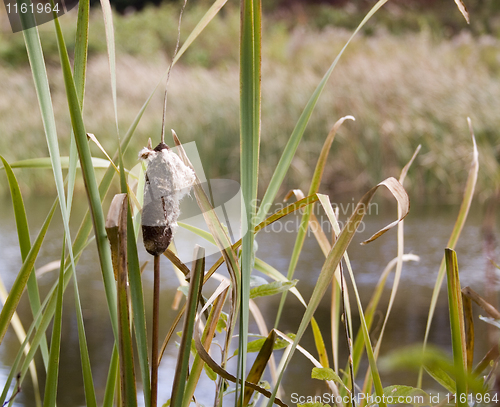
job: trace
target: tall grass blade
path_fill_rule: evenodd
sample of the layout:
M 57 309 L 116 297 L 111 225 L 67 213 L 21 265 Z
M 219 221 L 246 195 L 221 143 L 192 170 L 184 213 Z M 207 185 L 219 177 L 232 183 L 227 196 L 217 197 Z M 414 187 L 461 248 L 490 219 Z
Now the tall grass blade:
M 103 215 L 98 187 L 91 161 L 91 157 L 79 102 L 71 70 L 69 59 L 61 29 L 58 19 L 54 19 L 56 29 L 57 39 L 63 74 L 73 130 L 78 150 L 80 162 L 82 167 L 83 177 L 92 216 L 93 223 L 101 268 L 111 322 L 115 338 L 118 338 L 117 310 L 116 289 L 114 283 L 109 244 L 106 238 L 104 215 Z
M 80 106 L 83 112 L 83 107 L 85 88 L 85 82 L 87 65 L 88 49 L 89 16 L 90 8 L 90 0 L 84 0 L 79 2 L 75 47 L 74 66 L 74 71 L 75 85 L 78 98 L 80 102 Z M 76 170 L 78 159 L 78 154 L 75 140 L 73 134 L 71 134 L 69 159 L 70 157 L 70 164 L 67 178 L 68 178 L 67 210 L 70 212 L 72 203 L 76 174 Z
M 10 164 L 11 168 L 17 168 L 40 169 L 47 169 L 52 168 L 50 158 L 47 157 L 26 159 L 14 162 Z M 94 168 L 101 168 L 105 169 L 109 167 L 109 161 L 100 158 L 92 157 L 92 164 Z M 70 156 L 60 156 L 61 169 L 66 169 L 70 168 Z
M 121 383 L 121 396 L 126 406 L 137 406 L 137 397 L 133 356 L 132 342 L 130 330 L 129 305 L 127 287 L 127 223 L 128 201 L 126 193 L 115 195 L 110 207 L 106 223 L 106 230 L 110 241 L 114 271 L 117 281 L 119 320 L 119 347 Z
M 115 45 L 113 23 L 113 19 L 111 7 L 109 0 L 100 0 L 104 21 L 107 49 L 109 66 L 110 68 L 111 87 L 114 113 L 117 136 L 119 134 L 118 121 L 117 96 L 116 93 L 116 60 Z
M 74 71 L 75 86 L 81 110 L 83 111 L 88 51 L 89 14 L 90 4 L 90 0 L 84 0 L 79 2 L 77 28 L 75 46 Z M 83 317 L 76 272 L 74 272 L 73 276 L 75 291 L 75 305 L 79 339 L 80 355 L 81 361 L 85 395 L 87 407 L 97 407 L 95 391 L 93 381 Z M 69 158 L 67 211 L 70 212 L 72 203 L 75 179 L 78 162 L 78 153 L 75 138 L 72 130 L 71 138 Z
M 219 319 L 229 291 L 228 287 L 229 283 L 227 283 L 220 294 L 218 294 L 213 303 L 201 340 L 205 349 L 208 351 L 213 339 Z M 198 382 L 204 365 L 203 360 L 198 353 L 194 359 L 186 386 L 183 400 L 182 407 L 188 407 L 191 402 Z M 203 308 L 204 308 L 212 302 L 209 300 Z
M 388 178 L 380 183 L 365 194 L 358 203 L 353 213 L 346 223 L 330 252 L 324 264 L 307 308 L 303 316 L 290 352 L 280 373 L 277 385 L 281 382 L 285 370 L 314 313 L 332 280 L 336 269 L 339 264 L 357 229 L 367 211 L 367 207 L 378 188 L 383 185 L 387 187 L 404 210 L 403 216 L 385 227 L 365 242 L 369 242 L 375 239 L 395 225 L 406 216 L 409 210 L 409 200 L 405 190 L 397 180 L 393 178 Z M 374 379 L 377 395 L 383 396 L 383 389 L 381 385 L 380 378 L 376 376 L 378 372 L 374 363 L 373 353 L 368 355 Z M 364 322 L 360 300 L 356 290 L 356 296 L 364 333 L 367 350 L 371 350 L 369 336 Z M 318 196 L 325 209 L 325 211 L 333 213 L 328 197 L 323 196 Z M 277 390 L 278 386 L 274 386 L 273 397 L 269 400 L 268 407 L 272 407 L 272 402 Z M 385 407 L 385 403 L 380 404 Z
M 188 267 L 174 254 L 170 248 L 163 253 L 163 255 L 169 259 L 172 263 L 184 276 L 189 277 L 190 271 Z
M 118 168 L 113 161 L 104 148 L 100 143 L 95 135 L 91 133 L 87 133 L 87 137 L 93 142 L 97 145 L 97 146 L 103 153 L 109 162 L 113 167 L 117 173 L 119 172 Z M 120 153 L 120 149 L 118 153 L 120 159 L 121 154 Z
M 31 344 L 28 342 L 24 343 L 27 339 L 27 335 L 16 311 L 11 319 L 11 323 L 15 333 L 23 349 L 19 351 L 19 355 L 25 354 L 27 357 Z M 41 407 L 42 405 L 36 367 L 33 360 L 29 365 L 30 375 L 32 380 L 35 400 L 36 407 Z M 8 295 L 7 291 L 3 282 L 0 277 L 0 302 L 3 306 Z M 5 384 L 5 392 L 9 389 L 11 381 L 7 381 Z M 0 397 L 0 405 L 3 404 L 4 397 Z M 12 368 L 10 373 L 13 377 L 13 374 L 16 370 Z
M 308 224 L 312 231 L 326 259 L 331 249 L 331 245 L 311 207 L 305 207 L 304 212 L 294 248 L 294 252 L 300 254 L 300 250 L 303 244 L 304 233 Z M 336 273 L 337 281 L 332 282 L 331 323 L 332 354 L 335 368 L 338 372 L 338 353 L 340 312 L 341 282 L 339 278 L 340 273 L 340 269 Z M 312 183 L 311 188 L 316 184 L 315 190 L 319 189 L 319 185 L 326 160 L 334 136 L 338 128 L 345 118 L 341 118 L 336 124 L 330 133 L 325 142 L 318 161 Z M 328 357 L 320 329 L 313 318 L 311 322 L 316 347 L 321 360 L 325 367 L 328 367 Z M 343 289 L 344 303 L 349 327 L 351 319 L 348 291 Z M 303 199 L 304 195 L 300 189 L 292 190 L 297 200 Z M 347 252 L 344 257 L 349 268 L 350 267 Z M 284 305 L 283 298 L 280 305 Z M 302 233 L 302 239 L 298 239 Z M 290 192 L 285 199 L 292 193 Z
M 206 241 L 215 245 L 217 244 L 215 240 L 211 234 L 207 231 L 185 223 L 178 221 L 178 225 L 196 234 L 206 240 Z
M 311 318 L 311 327 L 313 331 L 314 339 L 316 348 L 318 352 L 319 359 L 323 367 L 329 368 L 329 363 L 328 356 L 326 348 L 323 337 L 320 330 L 319 326 L 314 318 Z
M 183 403 L 184 393 L 186 382 L 188 376 L 189 360 L 191 345 L 193 334 L 199 295 L 200 296 L 205 266 L 205 261 L 204 248 L 196 245 L 195 249 L 193 266 L 187 303 L 188 305 L 185 317 L 182 337 L 177 362 L 176 371 L 172 388 L 171 407 L 181 407 Z
M 238 357 L 237 377 L 243 379 L 246 375 L 246 354 L 249 318 L 249 310 L 250 276 L 253 268 L 254 244 L 254 233 L 256 206 L 252 203 L 256 202 L 257 195 L 261 117 L 261 0 L 242 0 L 241 5 L 240 46 L 240 155 L 241 159 L 240 174 L 241 186 L 243 197 L 242 222 L 246 222 L 247 233 L 243 235 L 241 258 L 241 271 L 240 302 L 241 306 L 239 330 L 239 347 L 241 351 Z M 239 389 L 237 384 L 235 400 L 238 400 Z M 242 407 L 243 399 L 241 396 L 238 404 Z M 245 391 L 243 386 L 241 393 Z
M 343 312 L 348 330 L 347 334 L 349 343 L 352 336 L 352 318 L 350 306 L 349 295 L 342 278 L 340 266 L 335 273 L 336 281 L 332 281 L 331 321 L 332 343 L 332 353 L 334 362 L 335 370 L 338 371 L 338 354 L 340 311 L 340 302 L 341 296 L 344 309 Z M 304 222 L 304 215 L 301 228 L 307 228 L 308 223 L 326 259 L 331 249 L 331 245 L 316 217 L 309 206 L 303 210 L 306 215 L 308 210 L 310 214 L 308 222 Z M 333 137 L 345 118 L 341 118 L 336 124 L 330 133 L 325 142 L 318 161 L 313 179 L 312 186 L 316 185 L 315 189 L 318 189 L 324 167 L 330 146 L 333 141 Z M 328 358 L 321 332 L 313 317 L 311 323 L 316 347 L 322 361 L 323 366 L 328 367 Z M 301 190 L 292 190 L 297 199 L 303 199 L 303 194 Z M 344 257 L 347 267 L 351 267 L 348 255 L 345 252 Z M 340 230 L 335 233 L 340 233 Z
M 473 156 L 469 171 L 464 193 L 460 209 L 450 237 L 446 247 L 454 249 L 459 238 L 465 222 L 467 218 L 473 197 L 478 175 L 479 165 L 477 147 L 470 119 L 468 120 L 473 146 Z M 423 346 L 423 350 L 425 351 L 437 302 L 441 288 L 445 273 L 445 258 L 443 257 L 438 273 L 437 279 L 434 287 L 428 314 Z M 418 378 L 417 387 L 421 387 L 423 370 L 420 370 Z
M 58 382 L 59 366 L 61 339 L 63 303 L 64 281 L 64 271 L 65 237 L 63 241 L 57 292 L 56 308 L 51 340 L 49 359 L 49 367 L 48 365 L 45 387 L 44 401 L 43 405 L 46 407 L 51 407 L 56 405 L 56 401 Z
M 2 342 L 11 319 L 19 303 L 22 294 L 26 286 L 29 277 L 33 269 L 34 264 L 47 231 L 49 225 L 51 221 L 57 205 L 54 203 L 42 227 L 21 268 L 11 289 L 8 297 L 0 313 L 0 344 Z
M 82 168 L 83 176 L 92 215 L 101 268 L 108 304 L 111 321 L 115 338 L 118 336 L 116 302 L 116 289 L 110 277 L 112 270 L 109 247 L 105 234 L 104 221 L 97 184 L 91 161 L 90 151 L 87 142 L 82 116 L 83 94 L 79 97 L 77 88 L 72 74 L 64 39 L 58 19 L 55 17 L 54 21 L 59 52 L 72 124 L 73 135 L 75 139 Z M 93 386 L 87 347 L 77 283 L 76 274 L 74 276 L 75 286 L 75 298 L 77 314 L 80 346 L 86 397 L 90 406 L 95 404 L 95 392 Z M 79 90 L 84 91 L 84 77 L 79 77 Z M 70 257 L 74 270 L 74 262 L 72 248 L 70 244 Z M 79 45 L 86 50 L 87 45 Z
M 379 0 L 372 8 L 358 26 L 344 46 L 327 71 L 313 93 L 302 113 L 287 143 L 280 159 L 267 188 L 258 211 L 256 223 L 261 222 L 266 216 L 276 196 L 290 165 L 312 114 L 321 94 L 324 89 L 329 78 L 340 58 L 354 37 L 365 24 L 388 0 Z
M 464 313 L 465 322 L 466 344 L 466 354 L 467 356 L 466 361 L 468 372 L 472 371 L 473 364 L 474 350 L 474 342 L 475 338 L 474 331 L 474 316 L 472 306 L 472 300 L 462 292 L 462 298 Z
M 71 244 L 71 239 L 69 227 L 69 214 L 66 204 L 61 164 L 59 158 L 60 156 L 54 115 L 49 86 L 42 50 L 37 28 L 34 22 L 32 14 L 28 7 L 28 12 L 20 14 L 21 22 L 23 27 L 33 27 L 22 30 L 31 67 L 39 105 L 41 111 L 43 124 L 53 172 L 63 221 L 63 225 L 68 247 L 73 265 L 74 265 Z M 37 302 L 33 280 L 29 285 L 30 303 L 34 303 L 35 310 L 38 308 L 39 300 Z M 42 342 L 42 354 L 46 362 L 47 348 L 45 338 Z
M 64 231 L 72 266 L 74 267 L 74 259 L 72 248 L 71 236 L 69 226 L 69 214 L 66 202 L 63 177 L 62 172 L 56 126 L 49 85 L 42 49 L 38 32 L 31 9 L 28 7 L 28 13 L 20 13 L 21 22 L 23 27 L 33 27 L 31 28 L 23 29 L 23 34 L 32 72 L 39 105 L 42 116 L 42 120 L 48 148 L 60 207 Z M 18 4 L 22 2 L 19 0 Z
M 119 375 L 119 355 L 117 347 L 115 341 L 115 346 L 114 346 L 109 367 L 104 396 L 103 403 L 103 407 L 113 407 L 115 404 L 113 402 L 115 394 L 116 385 Z M 119 405 L 118 402 L 116 405 Z
M 13 207 L 22 261 L 25 261 L 31 247 L 28 223 L 24 203 L 18 183 L 11 167 L 4 158 L 0 156 L 7 176 Z M 30 306 L 34 317 L 39 312 L 41 305 L 39 291 L 35 273 L 31 271 L 27 283 L 27 288 Z M 46 367 L 48 360 L 48 348 L 46 339 L 44 338 L 41 345 L 41 350 L 43 359 Z
M 339 373 L 339 354 L 340 332 L 341 314 L 340 316 L 341 304 L 341 289 L 340 285 L 335 282 L 337 281 L 332 281 L 332 290 L 330 304 L 331 334 L 332 349 L 333 367 L 335 372 Z
M 75 306 L 77 321 L 79 343 L 80 357 L 82 365 L 82 370 L 86 403 L 86 407 L 97 407 L 96 397 L 92 374 L 90 359 L 87 342 L 83 318 L 83 315 L 79 291 L 76 274 L 73 268 L 73 275 L 75 299 Z
M 131 214 L 132 211 L 130 201 L 127 217 L 127 250 L 130 293 L 133 316 L 133 324 L 137 348 L 138 360 L 140 369 L 143 388 L 145 406 L 149 406 L 151 394 L 150 389 L 150 380 L 148 356 L 148 348 L 146 322 L 143 293 L 140 267 L 133 222 Z
M 113 331 L 117 338 L 116 295 L 116 289 L 113 283 L 111 262 L 108 244 L 106 240 L 104 229 L 104 218 L 100 204 L 100 198 L 91 162 L 90 152 L 86 139 L 86 135 L 81 114 L 80 103 L 72 76 L 67 53 L 59 22 L 55 19 L 55 23 L 59 50 L 63 71 L 73 129 L 80 160 L 82 164 L 83 175 L 89 201 L 98 249 L 108 305 Z M 75 242 L 75 246 L 82 246 L 90 232 L 90 224 L 87 217 L 83 223 Z M 86 396 L 89 403 L 94 400 L 93 389 L 88 389 L 91 385 L 91 381 L 86 374 Z M 90 367 L 84 367 L 89 364 L 87 356 L 87 362 L 83 361 L 84 371 L 90 372 Z M 83 325 L 81 320 L 79 324 L 80 332 L 80 339 L 82 339 Z M 104 184 L 104 191 L 110 186 Z M 112 380 L 107 382 L 112 383 Z
M 456 403 L 458 407 L 468 407 L 467 370 L 466 359 L 465 332 L 462 298 L 459 276 L 458 264 L 456 254 L 454 250 L 447 248 L 445 251 L 445 257 L 448 287 L 448 299 L 450 315 L 450 319 L 452 342 L 453 355 L 456 378 Z
M 85 89 L 85 83 L 87 67 L 88 53 L 89 22 L 90 1 L 88 0 L 79 1 L 77 26 L 75 46 L 74 71 L 75 83 L 76 91 L 80 101 L 83 110 L 83 104 Z
M 26 13 L 20 13 L 20 17 L 23 28 L 23 34 L 32 72 L 35 87 L 42 118 L 47 144 L 52 162 L 55 182 L 61 204 L 64 203 L 64 193 L 62 173 L 59 158 L 59 149 L 57 139 L 57 134 L 54 115 L 47 74 L 40 40 L 34 18 L 29 6 Z
M 272 354 L 275 341 L 277 337 L 276 333 L 273 329 L 269 334 L 265 341 L 256 358 L 249 372 L 247 377 L 247 381 L 253 383 L 258 384 L 264 372 L 267 365 Z M 254 393 L 254 389 L 245 389 L 243 400 L 237 403 L 245 406 L 249 405 L 249 404 Z

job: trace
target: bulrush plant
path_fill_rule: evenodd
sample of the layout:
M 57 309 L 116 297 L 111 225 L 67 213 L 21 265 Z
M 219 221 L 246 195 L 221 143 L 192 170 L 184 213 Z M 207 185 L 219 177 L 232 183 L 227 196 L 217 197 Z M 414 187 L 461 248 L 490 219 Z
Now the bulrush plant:
M 62 160 L 54 117 L 65 112 L 54 112 L 38 30 L 29 13 L 22 16 L 24 38 L 31 66 L 58 196 L 32 245 L 29 239 L 30 233 L 19 185 L 9 162 L 1 157 L 11 192 L 23 264 L 0 312 L 0 342 L 12 324 L 21 345 L 14 359 L 0 397 L 1 405 L 15 405 L 29 371 L 35 392 L 31 405 L 55 406 L 65 379 L 60 375 L 63 301 L 69 282 L 73 284 L 84 392 L 87 406 L 157 406 L 186 407 L 195 402 L 202 373 L 215 382 L 214 405 L 290 405 L 386 406 L 390 404 L 433 405 L 496 404 L 496 394 L 491 392 L 498 360 L 498 348 L 493 348 L 477 366 L 472 364 L 474 326 L 471 319 L 472 300 L 488 311 L 490 323 L 499 326 L 497 310 L 469 288 L 461 290 L 455 246 L 468 213 L 477 178 L 479 162 L 475 141 L 472 135 L 474 153 L 462 205 L 441 266 L 430 307 L 426 331 L 421 333 L 425 345 L 380 357 L 382 340 L 401 277 L 403 263 L 419 259 L 404 252 L 404 220 L 410 209 L 409 197 L 402 184 L 419 150 L 402 170 L 399 180 L 391 176 L 372 187 L 359 201 L 341 229 L 329 196 L 318 193 L 332 142 L 347 116 L 335 122 L 319 154 L 307 196 L 295 189 L 296 201 L 269 215 L 313 112 L 331 74 L 354 36 L 387 0 L 378 1 L 355 30 L 314 90 L 285 146 L 267 187 L 258 186 L 261 137 L 261 3 L 257 0 L 241 0 L 240 53 L 240 177 L 242 204 L 241 222 L 242 238 L 236 241 L 220 218 L 188 153 L 175 132 L 170 149 L 163 138 L 154 150 L 151 143 L 139 153 L 145 164 L 141 176 L 134 178 L 134 172 L 126 169 L 124 155 L 160 81 L 124 134 L 119 129 L 113 20 L 109 1 L 100 1 L 105 25 L 118 153 L 111 158 L 102 178 L 98 181 L 95 168 L 103 163 L 90 155 L 91 142 L 104 150 L 96 137 L 87 133 L 83 115 L 87 61 L 89 26 L 89 0 L 79 2 L 73 69 L 57 17 L 52 23 L 56 37 L 72 127 L 69 159 Z M 374 193 L 383 185 L 397 201 L 397 219 L 363 242 L 367 244 L 397 226 L 397 256 L 386 267 L 367 307 L 363 308 L 347 249 L 367 212 Z M 87 344 L 88 338 L 78 284 L 77 264 L 88 245 L 97 245 L 114 347 L 109 355 L 108 375 L 103 393 L 97 391 Z M 205 221 L 207 231 L 190 226 L 191 231 L 217 247 L 219 258 L 208 268 L 205 248 L 194 246 L 191 268 L 180 259 L 171 243 L 177 224 L 180 200 L 190 187 Z M 260 259 L 254 236 L 267 226 L 299 211 L 303 212 L 287 275 Z M 188 288 L 185 299 L 159 348 L 159 276 L 162 256 L 184 275 Z M 57 207 L 63 224 L 59 273 L 47 295 L 41 296 L 33 267 Z M 326 257 L 308 302 L 304 299 L 293 276 L 309 227 Z M 329 400 L 295 395 L 281 384 L 297 350 L 311 360 L 311 377 L 325 382 Z M 426 344 L 439 292 L 447 275 L 453 357 Z M 158 365 L 183 319 L 170 399 L 158 400 L 157 388 L 167 386 L 158 381 Z M 146 250 L 154 257 L 153 327 L 149 336 L 141 263 L 137 243 L 140 225 Z M 73 237 L 71 207 L 79 162 L 90 209 Z M 280 329 L 280 316 L 290 292 L 305 306 L 296 332 L 286 335 Z M 422 371 L 415 387 L 397 384 L 384 387 L 378 365 L 388 369 L 411 368 Z M 227 1 L 215 0 L 171 60 L 172 68 Z M 374 318 L 386 281 L 394 269 L 393 287 L 381 330 L 373 334 Z M 324 341 L 328 331 L 313 318 L 320 302 L 329 289 L 332 293 L 330 341 Z M 259 308 L 259 296 L 282 295 L 273 326 L 268 328 Z M 26 288 L 33 317 L 26 332 L 17 316 L 17 307 Z M 421 376 L 427 374 L 448 393 L 439 400 L 422 389 Z M 333 229 L 333 237 L 323 232 L 312 208 L 320 205 Z M 318 358 L 300 344 L 307 327 L 311 326 Z M 116 173 L 121 193 L 114 196 L 106 211 L 106 196 Z M 348 359 L 345 368 L 339 364 L 339 344 L 347 341 Z M 248 340 L 251 315 L 259 328 L 259 340 Z M 271 280 L 251 286 L 254 269 Z M 353 306 L 359 315 L 360 329 L 354 330 Z M 220 352 L 211 352 L 216 332 L 224 337 L 216 342 Z M 249 203 L 257 202 L 258 189 L 265 191 L 258 208 Z M 42 355 L 43 365 L 33 369 L 36 354 Z M 204 285 L 209 281 L 220 281 L 215 290 Z M 218 273 L 222 265 L 228 270 L 228 278 Z M 237 360 L 236 369 L 228 363 L 233 354 Z M 248 352 L 258 353 L 250 366 Z M 463 3 L 456 1 L 461 11 L 467 17 Z M 285 349 L 277 365 L 278 349 Z M 364 353 L 369 367 L 363 366 Z M 325 346 L 332 342 L 331 353 Z M 37 377 L 43 370 L 44 380 Z M 171 151 L 175 145 L 178 155 Z

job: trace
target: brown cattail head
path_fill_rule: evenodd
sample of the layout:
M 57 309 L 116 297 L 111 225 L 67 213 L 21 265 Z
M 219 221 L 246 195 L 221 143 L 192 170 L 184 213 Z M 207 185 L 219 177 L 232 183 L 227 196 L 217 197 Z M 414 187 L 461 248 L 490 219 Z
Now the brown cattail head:
M 146 251 L 150 254 L 154 256 L 160 255 L 165 252 L 171 242 L 173 236 L 171 227 L 165 226 L 150 226 L 142 225 L 143 240 Z

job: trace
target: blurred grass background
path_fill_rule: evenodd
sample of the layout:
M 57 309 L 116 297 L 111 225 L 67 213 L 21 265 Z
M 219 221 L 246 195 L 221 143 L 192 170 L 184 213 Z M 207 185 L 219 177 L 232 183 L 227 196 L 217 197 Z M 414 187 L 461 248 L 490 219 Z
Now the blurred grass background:
M 408 189 L 413 200 L 429 201 L 436 198 L 453 202 L 461 195 L 467 174 L 472 148 L 466 118 L 472 119 L 480 153 L 479 197 L 486 200 L 499 186 L 500 141 L 498 134 L 500 126 L 500 12 L 500 5 L 492 1 L 466 1 L 473 22 L 467 26 L 453 2 L 389 2 L 351 44 L 334 72 L 308 127 L 283 189 L 304 187 L 312 175 L 319 151 L 330 128 L 339 117 L 350 114 L 357 119 L 345 125 L 338 134 L 327 165 L 323 190 L 340 194 L 359 192 L 388 176 L 397 176 L 419 143 L 422 150 L 408 179 Z M 265 4 L 266 14 L 263 24 L 262 142 L 261 175 L 264 186 L 269 179 L 297 119 L 318 82 L 370 5 L 368 1 L 353 1 L 338 5 L 275 1 Z M 239 167 L 238 53 L 239 19 L 238 2 L 230 1 L 173 70 L 169 88 L 167 127 L 174 128 L 184 141 L 196 141 L 208 176 L 236 178 Z M 117 51 L 118 108 L 121 132 L 126 130 L 167 67 L 176 36 L 178 4 L 166 3 L 159 6 L 148 5 L 136 13 L 128 5 L 114 19 Z M 48 155 L 22 35 L 11 33 L 4 7 L 0 10 L 0 153 L 10 161 Z M 88 131 L 95 134 L 106 149 L 114 153 L 116 144 L 104 30 L 102 15 L 94 6 L 90 27 L 88 76 L 84 112 Z M 67 154 L 70 126 L 52 22 L 38 27 L 41 33 L 63 154 Z M 159 92 L 143 117 L 127 157 L 129 167 L 135 165 L 137 151 L 146 144 L 148 137 L 159 139 L 163 92 Z M 19 178 L 25 193 L 51 193 L 50 172 L 25 170 Z M 188 34 L 208 7 L 209 1 L 189 1 L 181 31 Z M 74 45 L 76 11 L 71 11 L 60 19 L 70 51 Z M 0 193 L 7 193 L 7 182 L 1 182 Z M 94 149 L 95 156 L 103 154 Z

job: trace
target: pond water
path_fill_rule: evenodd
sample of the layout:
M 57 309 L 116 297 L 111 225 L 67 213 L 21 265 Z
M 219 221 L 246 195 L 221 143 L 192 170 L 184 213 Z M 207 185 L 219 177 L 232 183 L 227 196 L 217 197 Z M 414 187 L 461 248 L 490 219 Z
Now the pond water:
M 405 252 L 420 255 L 420 262 L 405 263 L 400 286 L 381 349 L 381 354 L 423 341 L 430 300 L 440 262 L 459 209 L 455 206 L 413 207 L 405 222 Z M 91 362 L 98 400 L 102 400 L 113 341 L 101 277 L 96 256 L 95 244 L 91 245 L 78 262 L 77 270 Z M 362 247 L 359 243 L 396 218 L 395 204 L 382 203 L 364 220 L 363 233 L 358 233 L 348 251 L 357 283 L 365 308 L 384 267 L 396 256 L 396 231 L 392 230 L 374 242 Z M 73 293 L 71 284 L 65 295 L 64 308 L 58 405 L 68 407 L 85 406 L 81 372 Z M 469 285 L 480 293 L 484 293 L 486 260 L 483 251 L 483 240 L 481 228 L 483 218 L 481 208 L 473 207 L 457 247 L 462 286 Z M 292 216 L 258 234 L 257 256 L 286 275 L 296 235 L 297 216 Z M 9 290 L 20 267 L 20 258 L 15 225 L 9 201 L 0 201 L 0 276 Z M 285 400 L 289 402 L 291 392 L 307 396 L 328 391 L 324 384 L 310 378 L 312 366 L 298 351 L 284 378 Z M 312 234 L 307 238 L 294 277 L 299 279 L 298 288 L 307 300 L 311 294 L 325 258 Z M 165 335 L 176 313 L 170 308 L 179 282 L 165 258 L 162 264 L 161 299 L 161 335 Z M 451 353 L 446 292 L 442 290 L 436 312 L 429 341 Z M 169 399 L 177 350 L 176 346 L 169 346 L 160 367 L 159 405 Z M 37 268 L 60 257 L 61 235 L 60 224 L 54 220 L 37 261 Z M 0 383 L 4 382 L 20 344 L 10 328 L 0 348 Z M 279 328 L 285 332 L 296 332 L 303 311 L 302 305 L 290 294 Z M 38 199 L 27 202 L 31 230 L 38 231 L 51 202 Z M 327 292 L 316 314 L 317 320 L 324 333 L 327 348 L 331 354 L 329 311 L 330 296 Z M 274 323 L 279 296 L 255 299 L 269 327 Z M 398 372 L 382 374 L 383 384 L 416 384 L 416 374 Z M 35 406 L 32 385 L 28 376 L 14 404 L 19 407 Z M 213 404 L 214 383 L 204 378 L 196 394 L 199 402 L 207 406 Z M 148 324 L 151 320 L 152 267 L 150 262 L 143 275 Z M 476 361 L 487 351 L 485 324 L 478 320 L 476 338 Z M 57 277 L 57 271 L 53 271 L 40 276 L 38 280 L 43 298 Z M 387 307 L 393 280 L 390 275 L 374 326 L 380 328 L 380 317 Z M 29 304 L 24 296 L 18 310 L 26 329 L 30 322 Z M 313 337 L 308 331 L 301 344 L 315 354 Z M 346 362 L 346 346 L 341 342 L 339 364 L 342 368 Z M 352 300 L 355 329 L 359 326 L 355 304 Z M 150 258 L 141 246 L 140 259 L 144 261 Z M 215 282 L 207 287 L 205 294 L 209 295 L 216 286 Z M 181 239 L 176 241 L 177 247 L 192 243 Z M 77 208 L 74 215 L 77 220 L 83 212 L 83 208 Z M 207 260 L 209 264 L 219 257 L 213 254 Z M 39 356 L 37 362 L 39 373 L 43 364 Z M 426 387 L 435 388 L 431 381 L 425 381 Z M 251 332 L 258 332 L 257 327 L 252 324 Z M 45 382 L 40 374 L 41 386 Z M 346 218 L 341 212 L 341 220 Z

